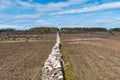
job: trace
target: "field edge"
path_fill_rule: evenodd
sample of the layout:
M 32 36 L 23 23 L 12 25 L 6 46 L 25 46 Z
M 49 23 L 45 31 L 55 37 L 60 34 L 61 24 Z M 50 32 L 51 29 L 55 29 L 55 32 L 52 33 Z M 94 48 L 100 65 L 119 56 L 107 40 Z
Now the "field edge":
M 63 59 L 65 63 L 64 67 L 63 65 L 64 72 L 65 80 L 74 80 L 74 77 L 72 71 L 72 64 L 70 62 L 69 58 L 68 53 L 64 46 L 64 43 L 61 39 L 61 51 L 63 58 Z

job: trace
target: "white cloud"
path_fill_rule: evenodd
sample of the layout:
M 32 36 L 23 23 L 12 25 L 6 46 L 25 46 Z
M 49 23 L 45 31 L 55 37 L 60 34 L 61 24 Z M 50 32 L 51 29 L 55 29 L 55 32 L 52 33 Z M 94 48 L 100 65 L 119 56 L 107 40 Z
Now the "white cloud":
M 23 15 L 17 15 L 12 18 L 17 19 L 25 19 L 23 18 L 27 19 L 30 18 L 28 19 L 33 18 L 37 18 L 41 16 L 40 14 L 25 14 Z
M 0 15 L 3 15 L 0 17 L 0 28 L 8 27 L 16 28 L 14 27 L 19 28 L 19 26 L 13 26 L 16 25 L 25 26 L 29 27 L 34 26 L 61 26 L 59 25 L 66 26 L 97 26 L 103 24 L 112 24 L 112 22 L 117 24 L 118 22 L 119 24 L 120 19 L 119 17 L 114 20 L 111 21 L 102 19 L 96 21 L 96 19 L 93 19 L 95 17 L 99 15 L 94 15 L 92 14 L 94 13 L 90 13 L 93 15 L 86 16 L 87 15 L 80 16 L 83 18 L 79 19 L 73 19 L 75 18 L 71 16 L 71 18 L 66 16 L 60 15 L 55 15 L 56 14 L 69 14 L 80 13 L 84 13 L 96 11 L 108 9 L 115 9 L 120 8 L 120 2 L 114 2 L 102 4 L 100 5 L 96 4 L 88 5 L 89 6 L 83 5 L 87 7 L 84 8 L 74 9 L 73 8 L 68 6 L 76 6 L 78 3 L 79 5 L 87 1 L 89 0 L 69 0 L 66 2 L 50 3 L 46 4 L 42 4 L 34 2 L 32 1 L 34 0 L 28 0 L 30 1 L 26 2 L 22 0 L 0 0 Z M 11 14 L 8 14 L 4 12 L 1 11 L 4 10 L 9 9 L 7 8 L 14 9 L 16 11 L 18 10 L 22 12 L 23 10 L 23 13 L 19 14 L 15 14 L 11 12 Z M 24 13 L 25 10 L 35 10 L 38 12 L 30 13 L 26 12 Z M 48 21 L 46 18 L 45 18 L 41 16 L 45 15 L 43 16 L 48 16 L 50 17 Z M 51 16 L 51 13 L 54 13 L 54 15 L 55 16 Z M 8 25 L 1 25 L 2 24 L 10 24 Z M 68 9 L 69 10 L 64 10 L 64 8 Z M 108 13 L 103 16 L 106 17 L 104 16 L 109 14 Z M 92 17 L 93 20 L 91 20 Z M 70 10 L 71 9 L 73 10 Z
M 31 8 L 35 6 L 27 2 L 19 0 L 15 0 L 16 2 L 16 4 L 20 5 L 20 7 L 24 9 L 29 8 Z
M 7 19 L 13 16 L 9 14 L 0 13 L 0 19 Z
M 18 9 L 16 8 L 22 9 L 26 9 L 34 7 L 35 6 L 27 2 L 20 0 L 0 0 L 0 10 L 4 10 L 9 8 L 14 9 Z
M 70 14 L 83 13 L 90 12 L 103 10 L 110 9 L 115 9 L 120 8 L 120 2 L 110 2 L 112 3 L 107 3 L 95 6 L 82 8 L 83 9 L 79 9 L 65 10 L 61 11 L 57 13 L 53 13 L 56 14 Z
M 27 9 L 32 8 L 40 12 L 47 12 L 52 11 L 61 10 L 65 7 L 69 7 L 69 6 L 83 3 L 87 1 L 88 0 L 69 0 L 66 2 L 61 2 L 55 3 L 51 2 L 46 4 L 42 4 L 35 2 L 34 2 L 31 0 L 30 0 L 27 2 L 20 0 L 0 0 L 0 10 L 1 10 L 9 8 L 13 8 L 17 9 L 15 8 L 22 9 Z
M 0 13 L 2 16 L 1 15 L 0 19 L 4 19 L 4 21 L 6 21 L 5 19 L 15 19 L 30 18 L 36 18 L 41 16 L 42 15 L 46 15 L 46 16 L 51 14 L 48 12 L 51 12 L 63 10 L 64 7 L 67 7 L 71 5 L 80 4 L 86 1 L 87 0 L 68 0 L 67 2 L 63 2 L 53 3 L 53 2 L 46 4 L 42 4 L 35 2 L 32 1 L 34 0 L 30 0 L 27 2 L 20 0 L 0 0 Z M 16 11 L 18 10 L 22 12 L 22 10 L 33 9 L 37 11 L 35 14 L 29 14 L 15 15 L 17 14 L 13 15 L 15 13 L 11 14 L 8 14 L 1 11 L 1 10 L 5 10 L 7 9 L 14 9 Z M 2 20 L 1 22 L 3 22 Z
M 0 10 L 3 10 L 10 7 L 13 7 L 12 2 L 12 0 L 0 0 Z
M 5 24 L 2 25 L 1 23 L 0 28 L 0 29 L 5 28 L 20 28 L 20 26 L 10 25 L 3 25 Z
M 115 20 L 119 20 L 120 22 L 120 17 L 116 17 Z
M 83 3 L 89 0 L 69 0 L 68 3 L 72 5 L 77 4 Z
M 36 3 L 33 5 L 35 5 L 35 9 L 40 12 L 47 12 L 52 11 L 63 10 L 64 7 L 68 7 L 72 5 L 80 4 L 86 2 L 88 0 L 70 0 L 66 2 L 52 3 L 54 2 L 52 2 L 45 5 Z

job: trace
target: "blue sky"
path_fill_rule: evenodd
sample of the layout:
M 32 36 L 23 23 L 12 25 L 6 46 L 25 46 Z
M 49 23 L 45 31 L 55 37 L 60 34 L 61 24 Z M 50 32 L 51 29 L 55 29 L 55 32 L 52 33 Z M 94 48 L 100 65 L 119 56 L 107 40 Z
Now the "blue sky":
M 0 28 L 9 28 L 24 29 L 28 29 L 32 27 L 44 26 L 63 27 L 103 27 L 107 28 L 120 27 L 120 0 L 0 0 Z

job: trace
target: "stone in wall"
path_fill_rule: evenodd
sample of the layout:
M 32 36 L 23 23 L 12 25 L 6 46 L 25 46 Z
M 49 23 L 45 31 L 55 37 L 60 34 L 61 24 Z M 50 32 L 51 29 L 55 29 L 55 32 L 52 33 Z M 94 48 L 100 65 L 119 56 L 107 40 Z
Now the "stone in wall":
M 45 60 L 44 66 L 42 70 L 42 80 L 63 80 L 64 78 L 64 76 L 62 75 L 64 75 L 62 71 L 63 71 L 62 68 L 63 70 L 62 66 L 63 68 L 62 64 L 63 66 L 64 62 L 62 59 L 62 56 L 60 52 L 60 38 L 58 32 L 57 34 L 56 43 L 53 48 L 51 53 L 46 61 Z

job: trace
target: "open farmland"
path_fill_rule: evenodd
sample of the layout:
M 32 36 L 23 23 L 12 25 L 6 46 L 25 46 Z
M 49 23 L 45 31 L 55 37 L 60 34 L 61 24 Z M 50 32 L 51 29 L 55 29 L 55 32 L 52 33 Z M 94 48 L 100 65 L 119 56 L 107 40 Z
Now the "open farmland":
M 120 36 L 112 36 L 106 33 L 101 33 L 97 34 L 61 34 L 61 36 L 63 43 L 64 48 L 66 51 L 69 58 L 68 62 L 69 60 L 70 62 L 68 63 L 72 66 L 70 68 L 72 71 L 72 73 L 74 77 L 75 78 L 71 80 L 120 80 Z M 63 53 L 64 55 L 64 52 Z
M 41 72 L 43 65 L 44 62 L 47 58 L 50 53 L 53 46 L 55 42 L 56 34 L 45 34 L 47 35 L 43 34 L 45 35 L 39 35 L 43 37 L 41 38 L 36 40 L 30 39 L 26 41 L 26 40 L 22 38 L 23 39 L 16 40 L 18 39 L 11 41 L 13 40 L 8 40 L 0 41 L 0 80 L 36 80 L 40 79 L 41 73 Z

